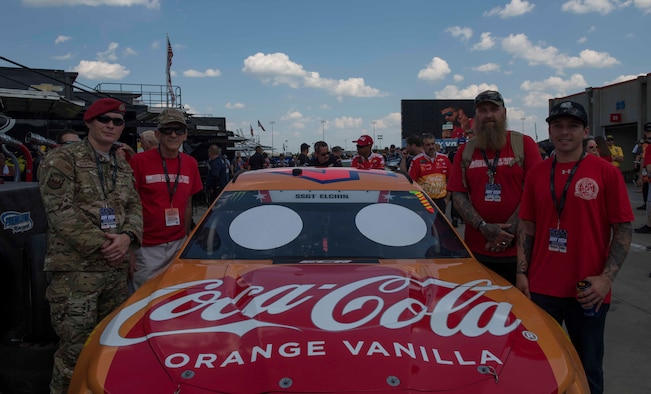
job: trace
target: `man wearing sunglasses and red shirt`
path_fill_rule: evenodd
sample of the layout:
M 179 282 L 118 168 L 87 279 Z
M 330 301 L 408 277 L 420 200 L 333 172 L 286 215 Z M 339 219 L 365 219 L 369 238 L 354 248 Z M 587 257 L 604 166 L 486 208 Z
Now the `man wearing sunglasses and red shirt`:
M 187 138 L 187 125 L 184 114 L 176 109 L 166 109 L 160 115 L 158 127 L 155 133 L 159 143 L 158 149 L 153 149 L 136 154 L 129 162 L 134 171 L 135 185 L 142 201 L 143 211 L 143 234 L 142 247 L 134 251 L 136 259 L 136 266 L 131 284 L 133 290 L 137 290 L 145 282 L 165 269 L 184 242 L 191 229 L 192 213 L 192 196 L 203 189 L 197 162 L 192 156 L 179 151 L 183 143 Z
M 83 118 L 89 130 L 88 136 L 78 143 L 60 146 L 49 153 L 39 166 L 39 187 L 48 219 L 48 244 L 44 270 L 53 273 L 46 294 L 50 306 L 52 326 L 60 339 L 58 349 L 54 356 L 54 366 L 50 389 L 54 393 L 67 392 L 70 379 L 78 356 L 88 336 L 96 325 L 127 298 L 127 270 L 129 266 L 128 250 L 130 245 L 139 243 L 142 233 L 142 210 L 140 200 L 134 189 L 132 172 L 126 161 L 118 156 L 114 145 L 125 128 L 125 103 L 111 98 L 102 98 L 88 107 Z

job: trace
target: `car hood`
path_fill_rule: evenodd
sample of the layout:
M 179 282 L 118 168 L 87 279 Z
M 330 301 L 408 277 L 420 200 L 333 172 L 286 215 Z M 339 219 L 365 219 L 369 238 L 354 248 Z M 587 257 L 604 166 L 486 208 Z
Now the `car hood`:
M 469 260 L 460 264 L 458 260 L 447 264 L 411 262 L 407 264 L 337 264 L 329 263 L 278 265 L 235 262 L 217 265 L 189 263 L 174 266 L 143 289 L 149 296 L 138 299 L 139 291 L 120 312 L 113 316 L 101 333 L 99 344 L 113 350 L 106 377 L 106 387 L 109 392 L 113 381 L 124 381 L 125 377 L 135 375 L 150 382 L 169 381 L 173 387 L 192 387 L 209 392 L 349 392 L 360 391 L 375 392 L 401 390 L 443 391 L 485 383 L 496 385 L 501 375 L 527 377 L 535 371 L 536 380 L 548 379 L 552 388 L 557 384 L 540 341 L 547 335 L 543 328 L 534 333 L 516 313 L 512 298 L 521 295 L 508 284 Z M 165 372 L 160 379 L 154 376 L 157 369 Z M 193 279 L 179 282 L 180 277 Z

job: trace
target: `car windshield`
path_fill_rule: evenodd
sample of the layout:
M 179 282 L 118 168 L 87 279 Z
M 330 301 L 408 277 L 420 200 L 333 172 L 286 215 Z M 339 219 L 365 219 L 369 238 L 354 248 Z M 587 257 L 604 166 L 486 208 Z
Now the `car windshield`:
M 359 191 L 265 190 L 224 192 L 201 223 L 181 255 L 183 259 L 242 260 L 272 259 L 274 263 L 290 263 L 309 260 L 347 260 L 376 262 L 380 259 L 468 258 L 469 254 L 451 227 L 433 207 L 430 200 L 420 191 Z

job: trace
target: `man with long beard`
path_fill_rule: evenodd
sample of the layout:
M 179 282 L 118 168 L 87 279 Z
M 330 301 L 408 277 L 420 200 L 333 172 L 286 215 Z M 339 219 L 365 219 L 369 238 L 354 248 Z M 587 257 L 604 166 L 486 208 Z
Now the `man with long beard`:
M 500 92 L 488 90 L 481 93 L 475 98 L 474 138 L 461 146 L 456 154 L 447 189 L 451 192 L 454 206 L 466 223 L 464 239 L 479 261 L 515 285 L 516 269 L 516 251 L 514 236 L 519 222 L 518 213 L 525 177 L 528 171 L 542 161 L 537 145 L 532 138 L 507 129 L 506 109 Z

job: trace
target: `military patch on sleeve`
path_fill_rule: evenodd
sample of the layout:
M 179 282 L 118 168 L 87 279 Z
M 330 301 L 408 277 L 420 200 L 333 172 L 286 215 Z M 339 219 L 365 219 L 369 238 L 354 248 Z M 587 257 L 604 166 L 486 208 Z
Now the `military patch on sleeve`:
M 55 190 L 61 189 L 65 180 L 65 178 L 62 174 L 58 173 L 51 173 L 46 183 L 49 188 Z

